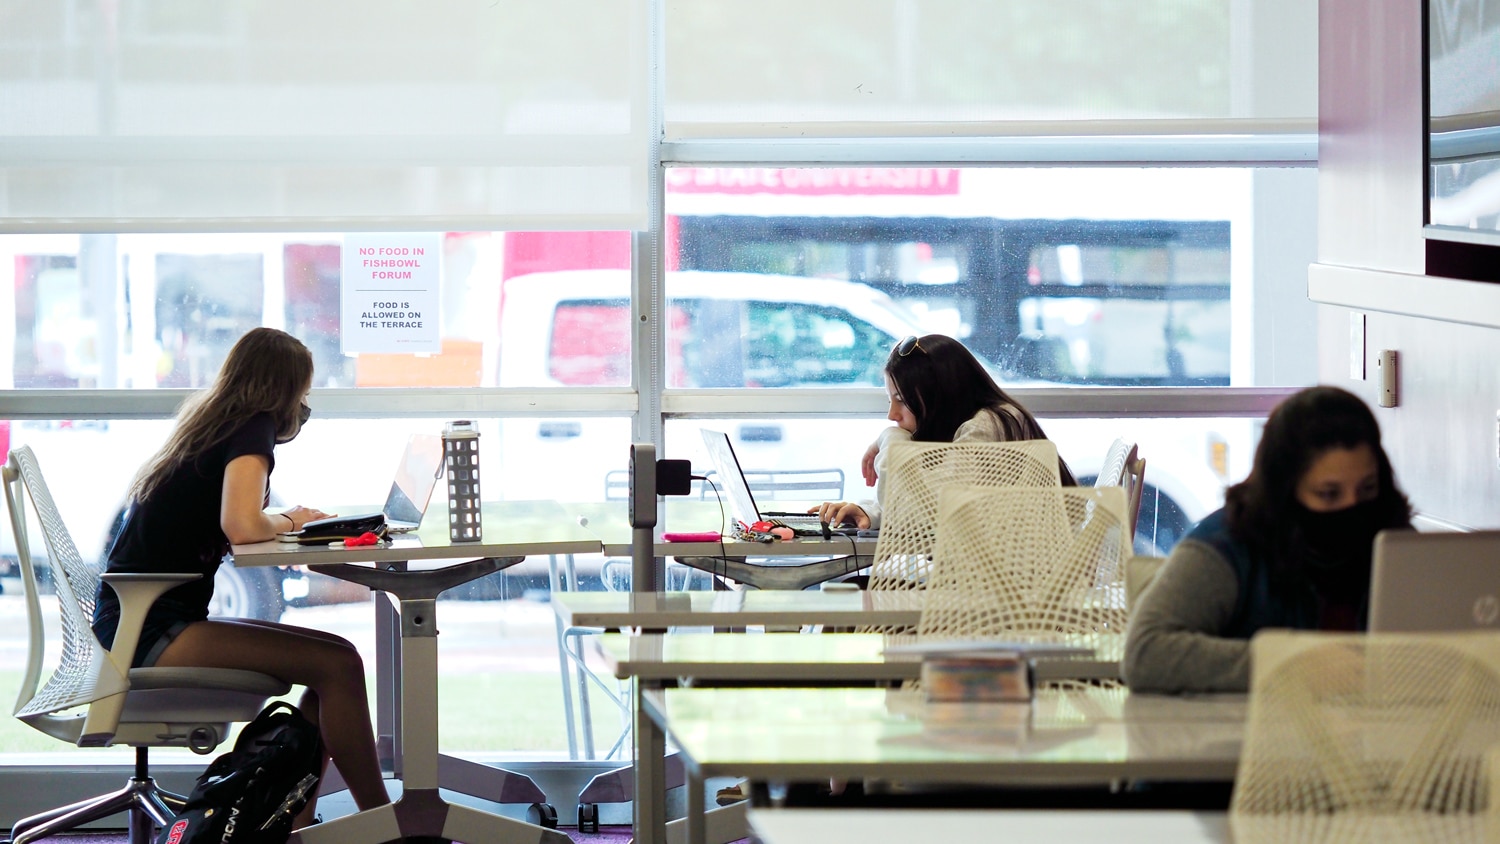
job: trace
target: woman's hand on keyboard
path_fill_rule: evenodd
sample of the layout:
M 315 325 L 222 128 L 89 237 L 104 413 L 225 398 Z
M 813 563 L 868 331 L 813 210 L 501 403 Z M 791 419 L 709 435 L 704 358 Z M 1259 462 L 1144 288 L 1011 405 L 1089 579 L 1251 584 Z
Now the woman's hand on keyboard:
M 860 505 L 850 502 L 825 502 L 817 506 L 809 509 L 809 513 L 818 515 L 820 521 L 831 526 L 852 525 L 859 529 L 869 529 L 871 522 L 870 518 Z

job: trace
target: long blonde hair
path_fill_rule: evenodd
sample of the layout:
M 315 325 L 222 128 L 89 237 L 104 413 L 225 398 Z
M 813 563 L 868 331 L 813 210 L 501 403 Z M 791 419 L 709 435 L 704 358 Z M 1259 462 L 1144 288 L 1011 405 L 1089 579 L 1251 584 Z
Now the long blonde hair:
M 236 427 L 258 413 L 270 413 L 275 421 L 278 442 L 290 438 L 298 432 L 300 403 L 312 380 L 313 362 L 311 353 L 297 338 L 277 329 L 261 327 L 247 332 L 233 346 L 212 385 L 188 398 L 179 409 L 177 424 L 163 448 L 137 473 L 129 495 L 133 502 L 145 502 L 174 470 L 197 458 L 232 434 Z

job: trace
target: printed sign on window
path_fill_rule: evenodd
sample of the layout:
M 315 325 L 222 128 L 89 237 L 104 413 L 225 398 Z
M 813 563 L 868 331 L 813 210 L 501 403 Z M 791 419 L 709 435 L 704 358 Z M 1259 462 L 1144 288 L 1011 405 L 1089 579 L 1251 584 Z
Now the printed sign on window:
M 440 352 L 440 342 L 438 313 L 441 234 L 372 234 L 345 236 L 342 249 L 341 306 L 341 350 L 345 356 L 368 352 L 405 354 Z

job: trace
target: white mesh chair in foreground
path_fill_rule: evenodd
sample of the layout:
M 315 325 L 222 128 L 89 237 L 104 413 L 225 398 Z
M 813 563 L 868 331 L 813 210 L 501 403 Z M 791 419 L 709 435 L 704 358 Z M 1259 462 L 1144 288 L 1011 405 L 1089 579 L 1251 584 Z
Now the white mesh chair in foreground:
M 1121 488 L 1029 487 L 999 488 L 949 487 L 940 494 L 937 522 L 937 542 L 918 628 L 919 640 L 997 638 L 1062 642 L 1105 648 L 1106 638 L 1123 636 L 1125 626 L 1124 563 L 1130 555 L 1129 531 L 1125 523 L 1125 496 Z
M 1260 634 L 1252 641 L 1252 677 L 1248 724 L 1229 817 L 1236 842 L 1473 842 L 1486 841 L 1487 816 L 1496 811 L 1491 795 L 1494 771 L 1487 762 L 1500 739 L 1500 638 L 1492 633 L 1410 634 L 1343 634 L 1273 631 Z
M 147 748 L 153 746 L 188 747 L 199 753 L 209 753 L 225 738 L 230 722 L 251 720 L 271 698 L 287 693 L 291 687 L 275 678 L 248 671 L 188 668 L 128 668 L 148 608 L 162 592 L 199 575 L 101 575 L 96 565 L 84 562 L 65 528 L 29 446 L 13 450 L 4 468 L 5 491 L 24 587 L 29 629 L 29 651 L 15 712 L 16 717 L 41 732 L 79 746 L 100 747 L 122 744 L 136 747 L 135 775 L 118 791 L 18 820 L 11 832 L 14 844 L 23 844 L 129 810 L 131 844 L 150 842 L 153 827 L 166 824 L 184 800 L 159 788 L 149 776 Z M 25 499 L 30 498 L 45 541 L 52 581 L 61 610 L 62 648 L 45 683 L 40 680 L 47 667 L 44 618 L 38 596 L 37 574 L 28 539 Z M 113 651 L 105 651 L 89 627 L 100 579 L 107 580 L 121 597 L 122 616 Z
M 1016 486 L 1033 487 L 1060 487 L 1056 446 L 1046 439 L 999 443 L 899 443 L 891 446 L 883 461 L 883 504 L 882 521 L 869 583 L 870 590 L 925 589 L 937 538 L 939 492 L 950 486 L 997 488 Z

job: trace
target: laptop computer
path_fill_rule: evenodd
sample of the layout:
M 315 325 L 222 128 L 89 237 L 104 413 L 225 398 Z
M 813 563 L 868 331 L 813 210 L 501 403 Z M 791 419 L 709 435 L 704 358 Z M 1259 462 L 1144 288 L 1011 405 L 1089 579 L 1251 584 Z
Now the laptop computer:
M 365 522 L 377 522 L 383 514 L 386 534 L 399 534 L 416 530 L 420 525 L 438 477 L 443 474 L 444 456 L 441 437 L 433 434 L 413 434 L 409 438 L 396 469 L 385 503 L 380 513 L 367 513 L 331 517 L 306 523 L 302 530 L 277 534 L 278 541 L 311 544 L 333 541 L 338 533 L 352 530 L 356 532 L 371 529 L 359 525 Z
M 436 481 L 442 475 L 444 457 L 441 437 L 433 434 L 413 434 L 409 438 L 395 473 L 383 510 L 386 517 L 388 532 L 401 533 L 417 530 L 421 523 Z
M 1379 532 L 1374 542 L 1368 627 L 1371 632 L 1425 632 L 1500 629 L 1500 530 L 1471 532 L 1421 532 L 1405 530 Z
M 777 526 L 790 528 L 796 536 L 822 537 L 826 532 L 817 514 L 781 512 L 767 512 L 759 510 L 729 438 L 725 433 L 708 429 L 701 430 L 710 460 L 729 500 L 733 517 L 747 526 L 763 520 Z M 828 534 L 857 535 L 856 528 L 828 526 Z

